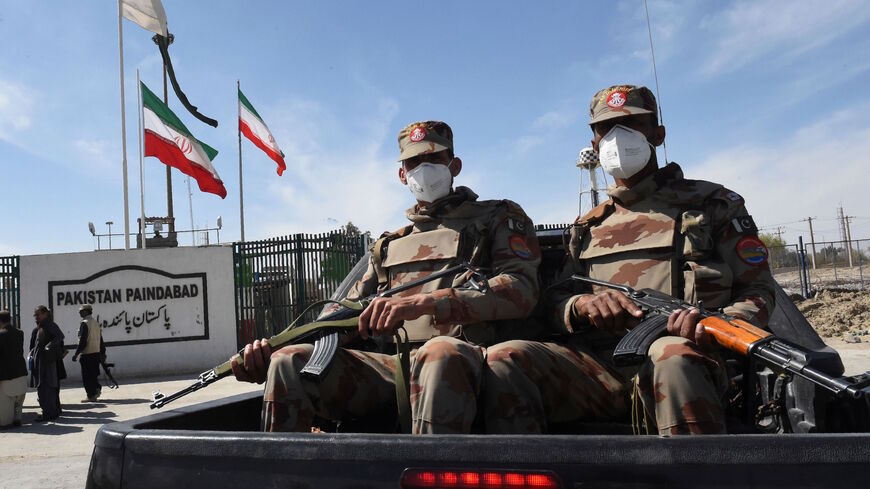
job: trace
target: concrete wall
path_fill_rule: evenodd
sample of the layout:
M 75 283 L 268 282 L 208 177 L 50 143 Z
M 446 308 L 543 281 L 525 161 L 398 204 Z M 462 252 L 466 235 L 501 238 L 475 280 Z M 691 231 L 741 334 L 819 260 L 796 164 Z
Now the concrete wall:
M 31 318 L 35 307 L 42 303 L 52 309 L 55 320 L 65 335 L 65 344 L 74 351 L 80 319 L 78 312 L 81 303 L 93 303 L 95 317 L 101 324 L 103 338 L 107 345 L 109 362 L 115 363 L 114 375 L 118 378 L 199 372 L 224 361 L 237 349 L 234 307 L 232 247 L 228 246 L 137 250 L 116 250 L 46 255 L 21 256 L 21 323 L 25 336 L 25 349 L 35 324 Z M 72 352 L 64 359 L 69 379 L 80 379 L 80 366 L 71 362 Z

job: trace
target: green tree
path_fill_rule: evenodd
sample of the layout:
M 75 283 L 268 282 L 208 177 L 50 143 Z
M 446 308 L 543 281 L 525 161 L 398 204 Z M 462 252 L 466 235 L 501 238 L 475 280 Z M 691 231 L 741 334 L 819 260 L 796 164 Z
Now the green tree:
M 759 237 L 761 240 L 769 249 L 777 247 L 785 247 L 786 243 L 782 238 L 775 235 L 771 233 L 759 233 Z
M 768 249 L 769 253 L 769 258 L 770 264 L 772 269 L 787 267 L 793 267 L 797 266 L 799 261 L 795 247 L 787 245 L 785 241 L 780 237 L 776 235 L 767 233 L 760 233 L 759 237 Z
M 320 281 L 328 286 L 337 286 L 350 271 L 354 264 L 352 259 L 356 254 L 363 235 L 370 236 L 368 230 L 364 233 L 350 221 L 331 235 L 331 244 L 329 249 L 325 252 L 320 264 Z

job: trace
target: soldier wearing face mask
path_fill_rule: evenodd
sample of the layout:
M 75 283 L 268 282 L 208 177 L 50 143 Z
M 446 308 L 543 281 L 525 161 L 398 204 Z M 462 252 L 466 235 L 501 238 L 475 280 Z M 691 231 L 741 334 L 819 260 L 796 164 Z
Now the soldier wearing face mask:
M 575 273 L 640 289 L 651 288 L 712 310 L 720 309 L 764 328 L 774 308 L 774 283 L 767 262 L 767 252 L 740 195 L 714 182 L 684 179 L 681 168 L 674 162 L 659 168 L 655 148 L 663 143 L 666 129 L 658 123 L 656 101 L 648 88 L 621 84 L 597 92 L 590 104 L 593 149 L 597 151 L 603 168 L 616 183 L 607 190 L 610 199 L 576 220 L 571 230 L 567 260 L 560 279 L 566 279 Z M 569 335 L 564 343 L 509 342 L 488 353 L 491 376 L 486 378 L 488 389 L 503 391 L 513 385 L 515 396 L 487 400 L 487 406 L 509 401 L 510 408 L 488 418 L 490 432 L 534 433 L 545 431 L 554 423 L 582 420 L 628 420 L 629 406 L 635 406 L 631 417 L 639 429 L 663 435 L 721 433 L 726 431 L 723 397 L 728 386 L 724 363 L 701 325 L 698 310 L 683 311 L 668 318 L 668 335 L 652 343 L 647 360 L 640 367 L 618 368 L 611 363 L 612 351 L 619 339 L 639 322 L 643 312 L 620 291 L 586 289 L 569 279 L 546 293 L 545 301 L 554 314 L 553 322 L 561 333 Z
M 404 293 L 375 299 L 359 317 L 360 337 L 381 336 L 391 339 L 395 328 L 403 324 L 411 343 L 410 394 L 413 433 L 468 433 L 475 417 L 483 376 L 485 347 L 506 339 L 537 337 L 534 323 L 525 320 L 537 303 L 539 291 L 537 268 L 541 259 L 533 224 L 518 205 L 508 200 L 480 200 L 469 188 L 452 186 L 462 167 L 462 161 L 454 155 L 452 129 L 440 120 L 411 123 L 399 132 L 399 180 L 407 186 L 417 203 L 405 213 L 411 223 L 393 232 L 384 233 L 372 246 L 369 268 L 346 297 L 351 300 L 363 298 L 465 262 L 482 269 L 489 278 L 489 288 L 480 291 L 465 287 L 465 274 L 433 281 Z M 258 341 L 245 348 L 245 365 L 233 366 L 237 379 L 265 383 L 263 415 L 264 428 L 269 431 L 308 431 L 315 416 L 335 420 L 392 413 L 396 408 L 394 356 L 383 353 L 340 348 L 324 378 L 317 383 L 298 374 L 312 353 L 312 345 L 292 345 L 272 353 Z

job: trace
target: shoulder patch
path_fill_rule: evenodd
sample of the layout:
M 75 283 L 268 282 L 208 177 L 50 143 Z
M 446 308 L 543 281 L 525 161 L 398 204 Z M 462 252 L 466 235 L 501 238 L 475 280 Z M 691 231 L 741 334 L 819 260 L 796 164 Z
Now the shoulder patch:
M 525 240 L 524 236 L 518 235 L 514 235 L 509 238 L 509 245 L 512 252 L 518 257 L 522 259 L 527 260 L 532 257 L 532 252 Z
M 508 217 L 506 223 L 509 230 L 514 233 L 519 234 L 525 234 L 527 227 L 524 221 L 517 219 L 513 217 Z
M 763 242 L 755 236 L 745 236 L 736 243 L 736 252 L 741 261 L 749 265 L 756 266 L 764 265 L 767 261 L 769 252 Z
M 738 234 L 746 234 L 757 235 L 758 231 L 757 227 L 752 217 L 748 215 L 740 216 L 732 219 L 732 225 L 735 230 Z
M 745 204 L 745 201 L 741 195 L 725 187 L 721 187 L 720 191 L 716 192 L 711 198 L 726 202 L 729 207 L 741 206 Z

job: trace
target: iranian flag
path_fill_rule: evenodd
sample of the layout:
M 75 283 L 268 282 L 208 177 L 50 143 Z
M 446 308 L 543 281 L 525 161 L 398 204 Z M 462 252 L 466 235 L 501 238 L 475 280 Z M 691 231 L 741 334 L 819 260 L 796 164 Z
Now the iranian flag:
M 239 101 L 239 128 L 241 132 L 259 148 L 278 164 L 277 172 L 280 177 L 286 168 L 283 152 L 279 148 L 267 126 L 260 116 L 241 91 L 238 91 Z
M 211 162 L 217 154 L 216 150 L 196 139 L 173 112 L 143 83 L 141 83 L 144 125 L 144 156 L 154 156 L 165 164 L 175 168 L 196 180 L 201 191 L 215 194 L 225 199 L 227 191 Z

